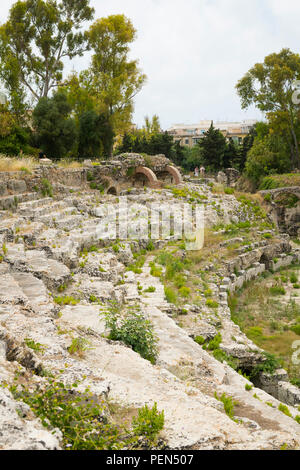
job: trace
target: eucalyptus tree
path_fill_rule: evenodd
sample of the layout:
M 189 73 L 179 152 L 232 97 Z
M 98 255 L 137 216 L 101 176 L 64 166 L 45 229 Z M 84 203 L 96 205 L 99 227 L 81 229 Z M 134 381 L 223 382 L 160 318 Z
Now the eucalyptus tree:
M 93 19 L 94 9 L 89 6 L 89 0 L 63 0 L 59 2 L 55 0 L 25 0 L 16 2 L 10 10 L 8 19 L 0 28 L 0 78 L 9 92 L 12 103 L 15 108 L 21 107 L 26 97 L 31 96 L 33 103 L 44 97 L 48 97 L 50 91 L 55 88 L 61 83 L 63 76 L 64 60 L 80 56 L 88 49 L 87 33 L 81 30 L 85 21 Z

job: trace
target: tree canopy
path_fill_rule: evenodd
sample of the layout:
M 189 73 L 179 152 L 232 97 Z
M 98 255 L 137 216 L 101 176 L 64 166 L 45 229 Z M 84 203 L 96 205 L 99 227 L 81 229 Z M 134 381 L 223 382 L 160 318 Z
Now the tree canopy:
M 90 110 L 81 115 L 79 121 L 79 147 L 78 152 L 81 158 L 93 158 L 101 156 L 107 157 L 111 149 L 114 135 L 113 130 L 105 114 L 97 114 L 94 110 Z
M 199 141 L 199 145 L 202 152 L 201 152 L 204 165 L 213 170 L 219 170 L 223 167 L 224 163 L 224 157 L 226 149 L 226 140 L 222 133 L 217 129 L 214 128 L 213 123 L 211 125 L 207 132 L 205 132 L 204 137 Z
M 51 98 L 45 97 L 41 98 L 33 113 L 33 124 L 36 131 L 37 139 L 37 143 L 49 157 L 60 158 L 68 155 L 68 153 L 77 142 L 77 131 L 75 121 L 70 116 L 71 107 L 68 103 L 65 95 L 61 93 L 57 93 Z
M 300 133 L 299 119 L 300 115 L 300 107 L 293 98 L 295 90 L 295 81 L 300 79 L 300 55 L 292 52 L 288 49 L 282 49 L 281 53 L 274 53 L 267 56 L 263 63 L 258 63 L 253 66 L 237 84 L 236 88 L 241 100 L 242 108 L 245 109 L 254 104 L 257 108 L 266 113 L 271 125 L 271 130 L 284 137 L 290 148 L 290 155 L 292 166 L 295 168 L 300 167 L 300 163 L 299 146 L 298 141 Z
M 93 51 L 92 62 L 89 68 L 80 74 L 80 80 L 83 86 L 88 90 L 90 95 L 95 98 L 98 111 L 107 113 L 111 118 L 111 122 L 116 133 L 128 130 L 130 125 L 133 108 L 133 99 L 141 89 L 147 77 L 139 70 L 137 60 L 129 60 L 129 46 L 134 40 L 136 36 L 136 31 L 131 21 L 123 15 L 112 15 L 105 18 L 98 19 L 90 28 L 88 34 L 90 47 Z
M 67 58 L 71 59 L 78 55 L 82 55 L 88 46 L 86 33 L 80 31 L 84 22 L 92 19 L 94 11 L 89 5 L 89 0 L 64 0 L 58 3 L 54 0 L 28 0 L 22 1 L 18 0 L 11 8 L 8 21 L 0 27 L 0 77 L 10 94 L 15 97 L 24 98 L 26 91 L 36 101 L 43 97 L 47 97 L 50 91 L 61 83 L 64 64 L 62 59 Z M 21 103 L 16 102 L 14 106 L 20 106 Z

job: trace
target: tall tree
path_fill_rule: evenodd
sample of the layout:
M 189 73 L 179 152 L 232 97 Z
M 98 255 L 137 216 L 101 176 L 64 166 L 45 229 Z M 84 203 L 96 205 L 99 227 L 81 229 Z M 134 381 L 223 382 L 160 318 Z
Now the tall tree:
M 247 176 L 258 186 L 263 177 L 273 173 L 282 173 L 290 170 L 289 163 L 289 158 L 284 148 L 283 140 L 274 136 L 267 136 L 260 139 L 257 136 L 254 140 L 254 144 L 248 153 L 245 169 Z
M 82 84 L 78 75 L 74 71 L 68 78 L 63 85 L 58 88 L 58 92 L 65 94 L 70 105 L 72 109 L 72 113 L 78 124 L 81 115 L 93 110 L 95 110 L 96 104 L 96 97 L 91 95 L 87 89 Z
M 11 95 L 15 96 L 28 90 L 32 98 L 37 101 L 43 97 L 47 97 L 51 89 L 56 88 L 62 79 L 63 61 L 66 57 L 71 59 L 78 55 L 82 55 L 87 48 L 87 35 L 80 30 L 86 20 L 92 20 L 94 9 L 89 7 L 89 0 L 63 0 L 59 3 L 55 0 L 25 0 L 16 2 L 11 9 L 8 21 L 0 27 L 0 76 Z
M 57 158 L 66 157 L 76 143 L 78 134 L 74 119 L 69 117 L 71 109 L 64 94 L 58 93 L 51 98 L 45 97 L 41 98 L 33 113 L 33 124 L 37 134 L 37 143 L 47 155 L 47 156 Z
M 123 15 L 112 15 L 98 20 L 90 27 L 89 34 L 89 43 L 94 52 L 91 65 L 88 70 L 81 74 L 81 80 L 92 96 L 96 96 L 98 104 L 98 110 L 106 113 L 110 116 L 113 127 L 116 133 L 122 133 L 130 128 L 133 109 L 133 99 L 141 89 L 147 77 L 139 70 L 137 60 L 129 60 L 129 46 L 134 40 L 136 36 L 136 31 L 130 20 Z
M 250 133 L 250 134 L 246 136 L 243 140 L 242 144 L 240 146 L 237 159 L 237 165 L 239 170 L 242 171 L 244 170 L 247 158 L 248 153 L 251 149 L 253 145 L 255 136 L 254 133 Z
M 298 139 L 299 139 L 299 115 L 300 109 L 299 105 L 294 102 L 293 97 L 295 90 L 294 81 L 300 79 L 300 55 L 292 52 L 288 49 L 282 49 L 281 53 L 274 53 L 266 57 L 263 63 L 258 63 L 251 68 L 241 80 L 237 83 L 236 88 L 241 99 L 242 107 L 246 109 L 253 104 L 259 109 L 266 113 L 275 132 L 277 132 L 288 137 L 291 153 L 291 160 L 293 168 L 300 167 L 300 159 Z
M 235 165 L 237 161 L 238 157 L 238 148 L 232 138 L 229 138 L 229 142 L 227 144 L 226 142 L 226 147 L 224 153 L 222 163 L 223 168 L 229 168 Z
M 107 157 L 111 147 L 114 135 L 112 128 L 106 115 L 100 114 L 99 116 L 94 110 L 90 110 L 80 116 L 79 123 L 79 147 L 78 151 L 81 158 L 94 158 L 100 156 Z
M 202 150 L 201 154 L 205 165 L 215 171 L 217 171 L 221 169 L 223 165 L 223 161 L 226 148 L 226 140 L 222 133 L 217 129 L 214 128 L 213 123 L 211 123 L 209 130 L 205 133 L 203 137 L 199 142 L 200 149 Z

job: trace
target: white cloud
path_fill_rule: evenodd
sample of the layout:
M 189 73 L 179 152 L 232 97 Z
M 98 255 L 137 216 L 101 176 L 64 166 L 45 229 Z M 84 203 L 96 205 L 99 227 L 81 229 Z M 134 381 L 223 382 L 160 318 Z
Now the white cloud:
M 240 103 L 235 91 L 235 84 L 253 64 L 263 60 L 266 55 L 285 47 L 298 51 L 300 37 L 299 26 L 300 4 L 297 0 L 201 0 L 112 0 L 105 2 L 98 0 L 90 0 L 96 11 L 96 17 L 106 16 L 110 14 L 123 13 L 131 19 L 138 32 L 138 37 L 132 48 L 132 57 L 139 58 L 141 67 L 148 77 L 148 82 L 136 99 L 135 120 L 142 125 L 144 115 L 158 114 L 165 128 L 175 122 L 196 122 L 202 118 L 213 119 L 238 119 L 261 115 L 253 108 L 246 113 L 241 110 Z M 0 21 L 5 21 L 9 8 L 14 2 L 10 0 L 1 0 Z M 89 60 L 87 56 L 73 62 L 75 69 L 87 67 Z

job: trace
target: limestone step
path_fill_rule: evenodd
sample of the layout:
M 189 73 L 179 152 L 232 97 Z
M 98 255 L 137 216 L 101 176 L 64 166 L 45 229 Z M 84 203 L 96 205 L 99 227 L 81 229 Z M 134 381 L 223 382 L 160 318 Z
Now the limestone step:
M 19 205 L 28 201 L 32 201 L 36 200 L 37 197 L 37 193 L 22 193 L 20 194 L 5 196 L 0 197 L 0 209 L 2 210 L 15 209 L 19 207 Z
M 63 201 L 54 201 L 51 197 L 43 200 L 35 201 L 35 204 L 25 206 L 20 208 L 19 212 L 27 217 L 34 219 L 40 219 L 41 216 L 46 215 L 52 212 L 59 211 L 68 207 L 68 204 Z
M 37 250 L 25 250 L 23 244 L 19 243 L 20 244 L 7 244 L 6 253 L 4 256 L 4 261 L 10 264 L 13 271 L 16 271 L 26 273 L 30 273 L 42 280 L 49 289 L 57 288 L 71 279 L 70 271 L 64 264 L 54 259 L 48 258 L 45 251 Z
M 0 275 L 0 304 L 8 304 L 19 305 L 17 304 L 25 305 L 27 302 L 27 297 L 16 281 L 10 273 Z
M 52 211 L 51 212 L 46 214 L 39 217 L 34 217 L 39 219 L 39 221 L 50 227 L 59 227 L 58 222 L 59 222 L 72 215 L 74 216 L 78 216 L 78 211 L 73 207 L 67 207 L 64 209 Z
M 84 216 L 80 215 L 69 215 L 69 216 L 62 218 L 62 219 L 55 222 L 55 227 L 66 231 L 70 231 L 81 225 L 84 221 Z
M 44 284 L 41 280 L 37 278 L 30 273 L 14 272 L 12 275 L 13 279 L 17 282 L 18 286 L 27 298 L 28 300 L 28 305 L 37 313 L 50 313 L 53 309 L 53 305 L 50 301 L 50 297 Z
M 33 200 L 21 203 L 18 206 L 18 212 L 21 213 L 25 212 L 29 210 L 32 210 L 36 208 L 44 206 L 46 204 L 52 203 L 53 201 L 53 199 L 49 197 L 45 198 L 38 198 L 37 193 L 35 193 L 36 195 L 36 199 L 33 199 Z

